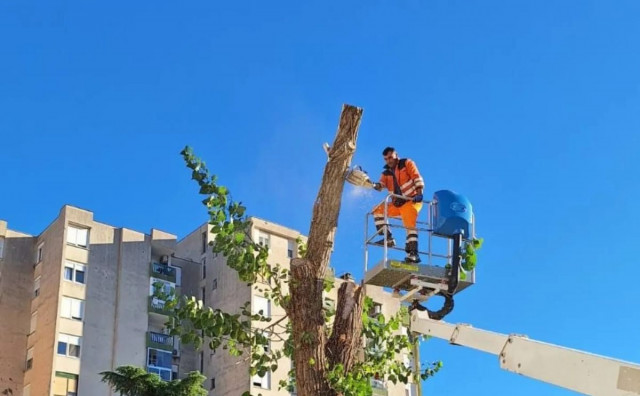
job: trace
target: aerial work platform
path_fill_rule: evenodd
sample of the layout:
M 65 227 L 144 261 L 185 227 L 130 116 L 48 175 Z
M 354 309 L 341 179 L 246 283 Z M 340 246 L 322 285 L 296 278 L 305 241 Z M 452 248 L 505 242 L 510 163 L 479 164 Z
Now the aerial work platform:
M 365 284 L 391 288 L 408 292 L 420 286 L 447 289 L 448 285 L 448 269 L 442 266 L 406 263 L 401 260 L 391 259 L 382 260 L 374 267 L 367 271 L 365 277 Z M 475 283 L 475 271 L 470 271 L 467 275 L 466 280 L 460 280 L 456 289 L 455 293 L 458 293 Z M 420 285 L 417 281 L 423 282 Z
M 424 201 L 417 223 L 419 246 L 426 246 L 418 252 L 422 263 L 410 263 L 405 261 L 400 252 L 405 252 L 403 240 L 407 231 L 400 219 L 387 216 L 388 206 L 394 198 L 410 198 L 388 193 L 383 202 L 386 225 L 379 231 L 370 232 L 370 220 L 373 216 L 372 212 L 366 213 L 365 224 L 365 249 L 364 284 L 390 288 L 401 301 L 412 303 L 423 302 L 433 295 L 443 295 L 450 306 L 449 310 L 433 317 L 445 316 L 453 307 L 453 295 L 459 293 L 475 283 L 475 269 L 466 272 L 461 265 L 465 244 L 470 243 L 475 239 L 475 220 L 470 203 L 464 197 L 447 190 L 436 191 L 432 201 Z M 395 247 L 388 246 L 386 240 L 383 245 L 374 244 L 375 240 L 382 238 L 386 233 L 386 228 L 401 230 L 395 237 L 398 243 Z M 424 216 L 427 221 L 420 221 Z

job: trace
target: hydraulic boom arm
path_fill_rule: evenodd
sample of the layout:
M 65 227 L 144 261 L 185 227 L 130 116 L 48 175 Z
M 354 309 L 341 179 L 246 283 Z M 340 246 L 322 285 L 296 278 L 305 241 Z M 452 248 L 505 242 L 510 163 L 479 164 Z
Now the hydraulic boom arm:
M 411 331 L 447 340 L 452 344 L 468 347 L 499 356 L 500 368 L 587 395 L 600 396 L 640 396 L 640 365 L 600 356 L 568 348 L 529 339 L 525 336 L 500 334 L 474 328 L 469 325 L 460 324 L 456 325 L 430 319 L 427 312 L 414 310 L 411 319 Z

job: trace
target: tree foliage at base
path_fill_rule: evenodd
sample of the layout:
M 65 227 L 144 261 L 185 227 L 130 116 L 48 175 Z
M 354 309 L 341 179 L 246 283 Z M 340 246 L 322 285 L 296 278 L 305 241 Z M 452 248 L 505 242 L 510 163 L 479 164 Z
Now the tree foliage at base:
M 106 383 L 116 392 L 123 396 L 206 396 L 207 392 L 201 385 L 206 378 L 198 372 L 190 372 L 186 378 L 180 380 L 164 381 L 156 374 L 149 373 L 143 369 L 138 367 L 128 365 L 126 366 L 121 366 L 112 371 L 101 372 L 102 382 Z

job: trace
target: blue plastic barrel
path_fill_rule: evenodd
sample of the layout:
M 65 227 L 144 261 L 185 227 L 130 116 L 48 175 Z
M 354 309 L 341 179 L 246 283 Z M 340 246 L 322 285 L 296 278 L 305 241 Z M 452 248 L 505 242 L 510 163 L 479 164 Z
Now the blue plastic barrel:
M 471 237 L 472 211 L 472 206 L 469 200 L 465 197 L 452 191 L 446 190 L 442 190 L 434 192 L 434 222 L 433 233 L 448 237 L 453 237 L 454 235 L 462 232 L 464 240 Z

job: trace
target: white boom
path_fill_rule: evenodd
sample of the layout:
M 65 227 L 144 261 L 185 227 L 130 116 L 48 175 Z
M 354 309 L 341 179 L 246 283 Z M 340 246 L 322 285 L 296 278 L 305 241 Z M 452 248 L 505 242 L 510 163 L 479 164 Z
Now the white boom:
M 525 376 L 588 395 L 599 396 L 640 396 L 640 365 L 596 355 L 564 347 L 533 340 L 521 335 L 508 335 L 477 329 L 465 324 L 454 324 L 428 319 L 428 312 L 413 310 L 411 320 L 411 331 L 447 340 L 452 344 L 468 347 L 499 356 L 500 368 Z

